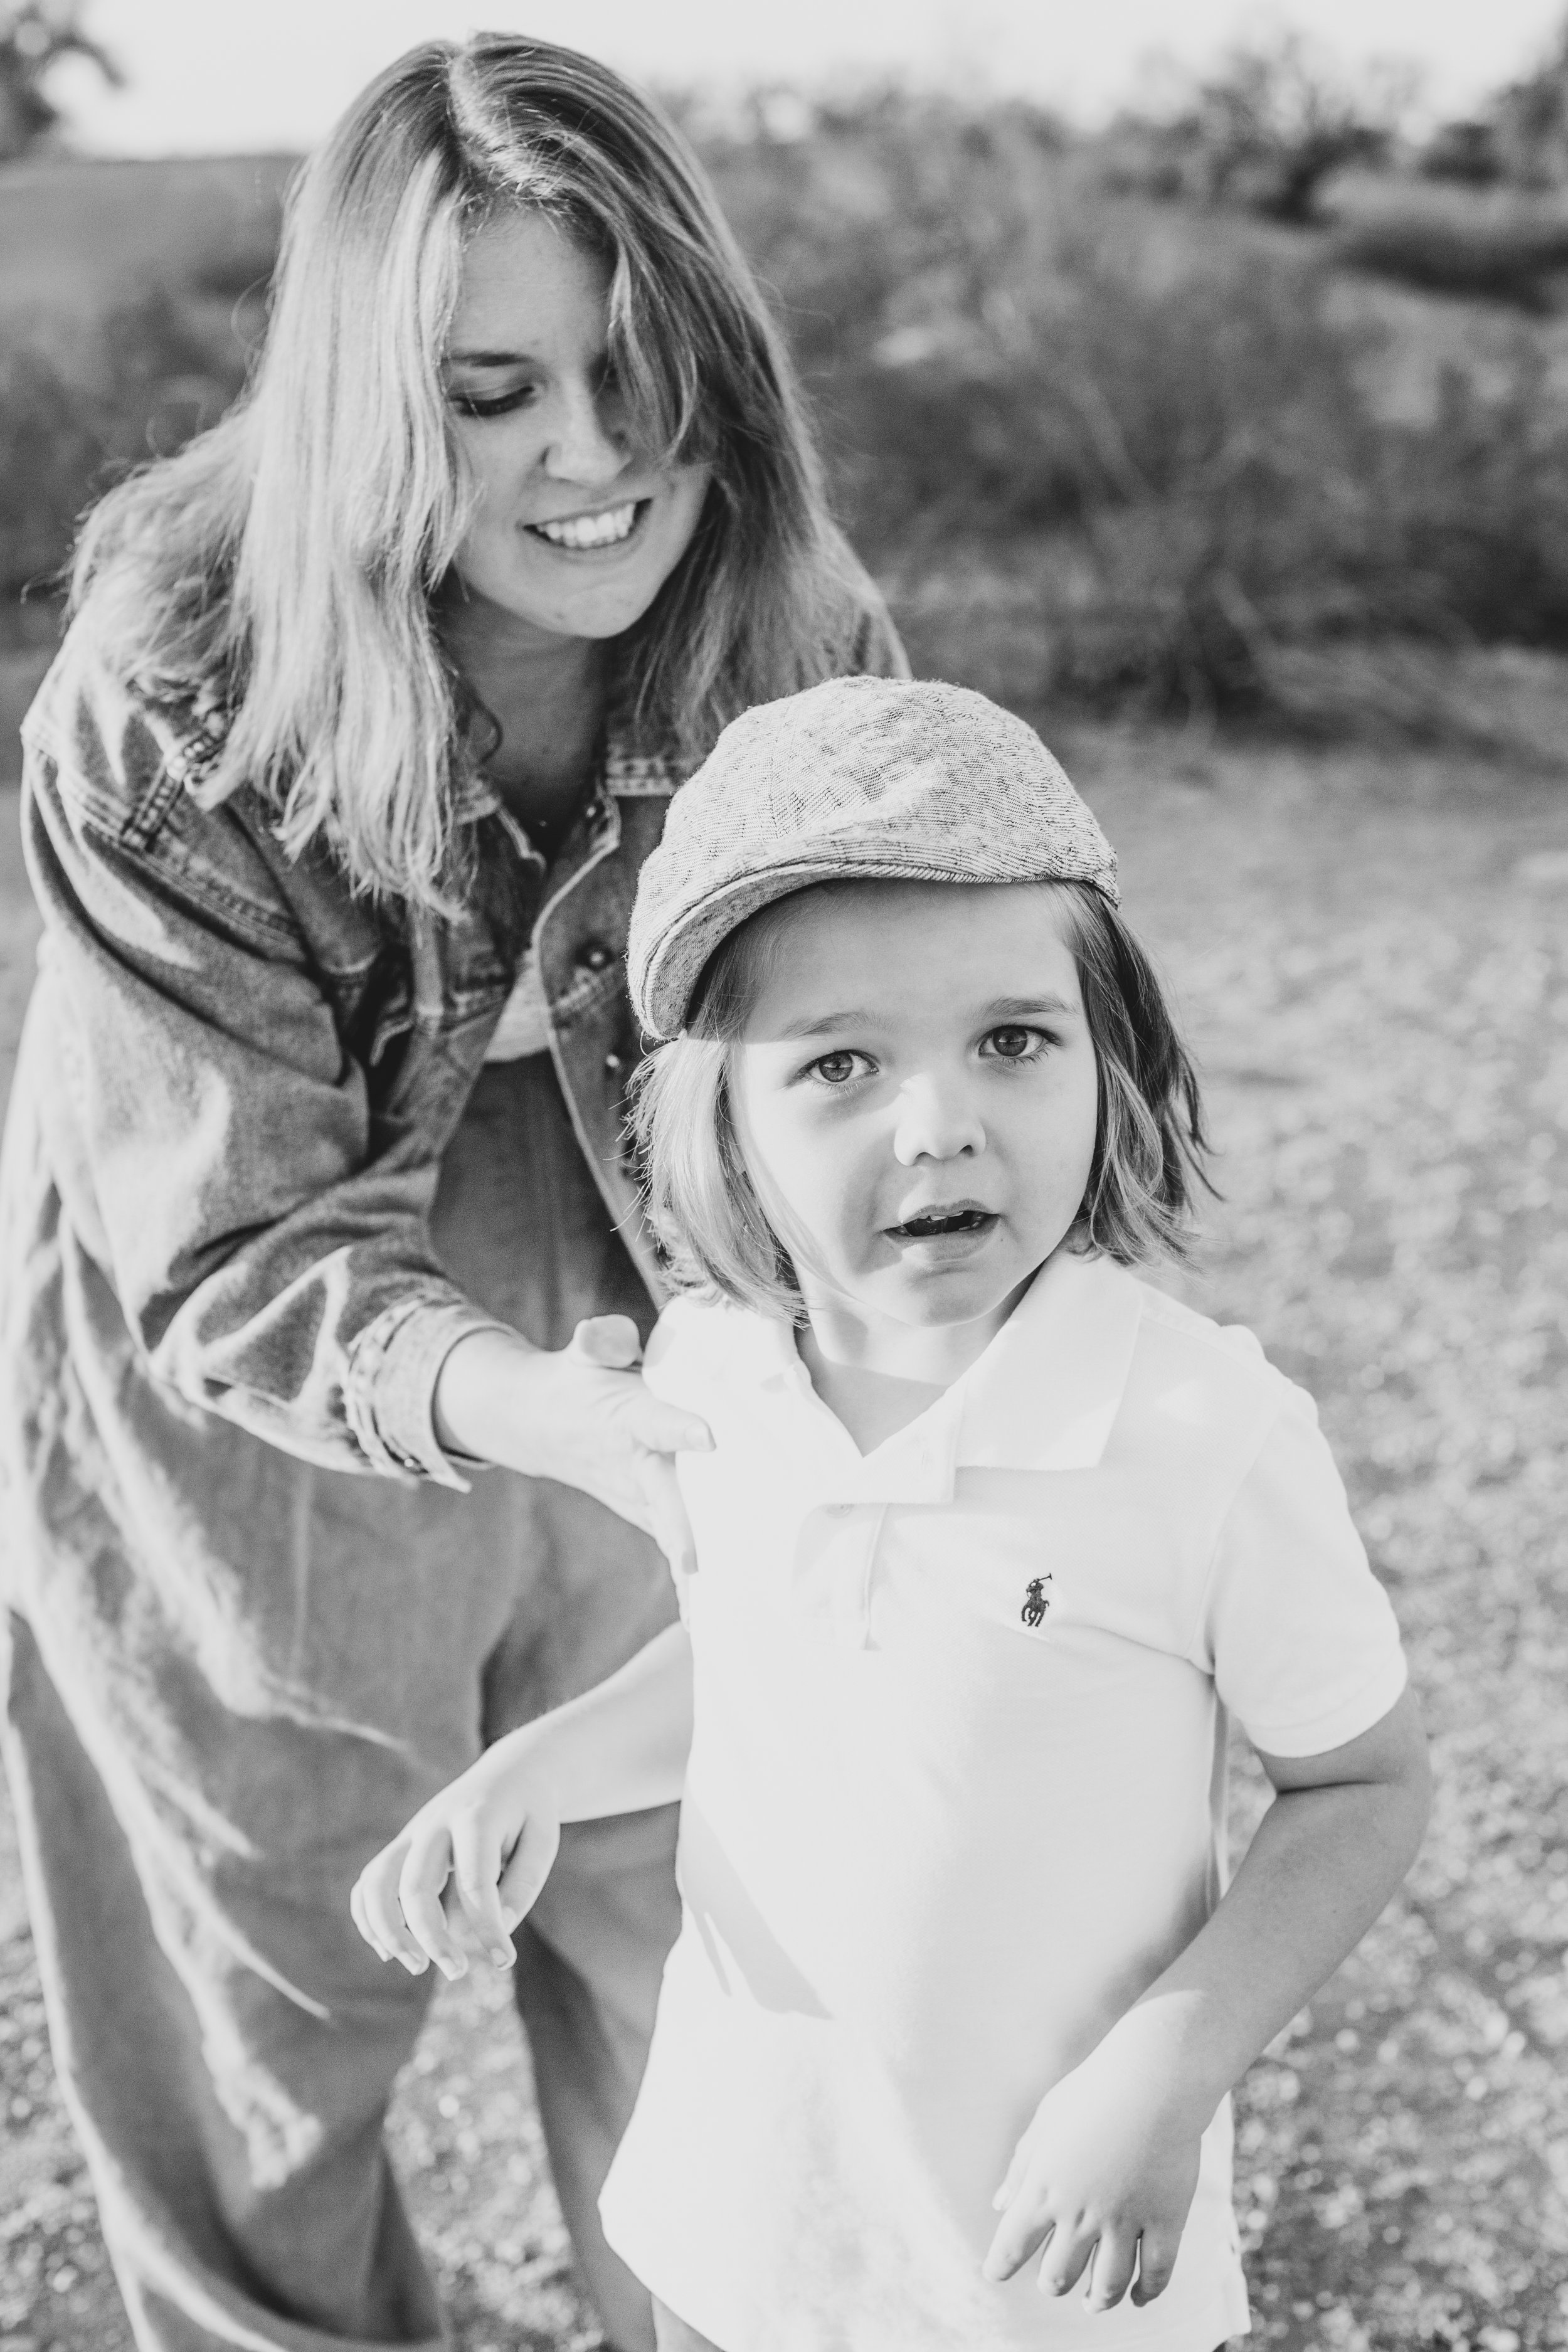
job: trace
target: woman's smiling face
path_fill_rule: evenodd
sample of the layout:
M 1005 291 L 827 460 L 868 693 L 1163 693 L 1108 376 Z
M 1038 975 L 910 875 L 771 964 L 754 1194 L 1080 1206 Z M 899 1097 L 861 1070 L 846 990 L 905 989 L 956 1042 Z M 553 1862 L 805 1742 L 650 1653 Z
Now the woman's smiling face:
M 732 1102 L 744 1160 L 766 1216 L 793 1257 L 814 1328 L 834 1327 L 848 1356 L 861 1336 L 978 1324 L 986 1337 L 1075 1222 L 1090 1175 L 1099 1120 L 1099 1067 L 1058 896 L 1048 887 L 898 883 L 839 885 L 788 900 L 759 949 L 760 982 L 731 1066 Z
M 521 209 L 499 216 L 478 231 L 466 250 L 462 287 L 448 341 L 443 380 L 457 436 L 479 498 L 454 562 L 465 588 L 545 635 L 597 640 L 618 635 L 644 614 L 691 541 L 708 489 L 707 467 L 653 464 L 639 453 L 606 358 L 608 268 L 538 212 Z

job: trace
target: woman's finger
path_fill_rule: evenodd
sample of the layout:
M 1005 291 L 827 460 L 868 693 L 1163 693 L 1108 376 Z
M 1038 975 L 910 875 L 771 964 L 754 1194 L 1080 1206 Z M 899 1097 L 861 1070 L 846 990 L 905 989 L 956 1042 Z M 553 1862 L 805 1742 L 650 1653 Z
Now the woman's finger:
M 500 1912 L 508 1936 L 536 1902 L 553 1864 L 561 1840 L 561 1823 L 555 1813 L 542 1806 L 536 1806 L 529 1814 L 518 1840 L 501 1871 L 498 1891 Z
M 697 1565 L 693 1535 L 673 1465 L 664 1455 L 644 1453 L 637 1457 L 637 1475 L 647 1513 L 649 1529 L 677 1577 L 694 1572 Z
M 712 1452 L 713 1440 L 707 1423 L 700 1416 L 658 1398 L 644 1385 L 641 1394 L 632 1400 L 627 1412 L 627 1433 L 647 1451 L 667 1455 L 681 1452 Z
M 632 1318 L 619 1314 L 585 1318 L 578 1322 L 567 1350 L 587 1361 L 609 1368 L 627 1368 L 640 1361 L 642 1354 L 641 1338 Z
M 500 1832 L 486 1808 L 475 1808 L 460 1813 L 452 1824 L 453 1876 L 459 1903 L 494 1963 L 510 1968 L 515 1958 L 508 1928 L 503 1918 L 499 1889 L 501 1864 Z
M 417 1948 L 452 1981 L 466 1973 L 467 1962 L 447 1925 L 439 1897 L 451 1872 L 451 1840 L 445 1822 L 414 1830 L 398 1879 L 397 1892 L 403 1916 Z

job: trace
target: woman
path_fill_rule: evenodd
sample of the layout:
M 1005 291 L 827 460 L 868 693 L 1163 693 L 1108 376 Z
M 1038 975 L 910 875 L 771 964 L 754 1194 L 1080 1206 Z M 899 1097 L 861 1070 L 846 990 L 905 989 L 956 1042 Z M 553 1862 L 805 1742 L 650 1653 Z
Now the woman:
M 830 525 L 788 365 L 698 168 L 668 125 L 605 68 L 545 45 L 495 37 L 415 49 L 364 93 L 297 185 L 266 352 L 247 401 L 210 435 L 114 491 L 83 535 L 73 628 L 27 724 L 27 846 L 47 928 L 5 1146 L 4 1458 L 10 1492 L 8 1739 L 62 2076 L 93 2165 L 108 2241 L 143 2347 L 436 2345 L 440 2321 L 381 2148 L 385 2098 L 421 2021 L 424 1980 L 388 1986 L 353 1933 L 346 1896 L 361 1863 L 485 1741 L 607 1673 L 673 1611 L 652 1530 L 679 1547 L 668 1452 L 706 1433 L 644 1390 L 634 1363 L 660 1290 L 621 1140 L 624 1088 L 638 1049 L 622 982 L 626 915 L 674 788 L 732 712 L 837 671 L 903 667 L 883 608 Z M 518 1987 L 553 2168 L 584 2273 L 616 2346 L 651 2344 L 647 2301 L 599 2236 L 595 2196 L 636 2089 L 675 1907 L 668 1813 L 585 1829 L 520 1942 Z

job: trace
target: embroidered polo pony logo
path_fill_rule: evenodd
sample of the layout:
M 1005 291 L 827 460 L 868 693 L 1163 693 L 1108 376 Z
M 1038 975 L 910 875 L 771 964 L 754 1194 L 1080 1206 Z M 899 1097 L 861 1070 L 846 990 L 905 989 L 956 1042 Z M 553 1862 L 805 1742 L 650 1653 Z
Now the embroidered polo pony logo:
M 1021 1613 L 1022 1622 L 1032 1629 L 1038 1627 L 1043 1622 L 1049 1609 L 1051 1597 L 1047 1589 L 1053 1581 L 1053 1576 L 1047 1572 L 1045 1576 L 1032 1579 L 1027 1585 L 1024 1605 Z

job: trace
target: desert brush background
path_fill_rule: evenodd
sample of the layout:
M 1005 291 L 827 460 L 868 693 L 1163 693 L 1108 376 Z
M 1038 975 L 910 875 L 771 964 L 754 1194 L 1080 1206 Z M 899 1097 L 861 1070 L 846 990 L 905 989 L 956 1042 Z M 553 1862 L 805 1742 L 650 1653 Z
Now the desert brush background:
M 1355 85 L 1300 39 L 1238 54 L 1169 104 L 1087 138 L 1037 107 L 879 88 L 758 90 L 742 101 L 669 92 L 773 299 L 821 417 L 841 516 L 890 597 L 918 671 L 973 683 L 1024 711 L 1062 754 L 1121 850 L 1130 909 L 1171 977 L 1205 1069 L 1223 1188 L 1184 1292 L 1208 1312 L 1253 1325 L 1276 1360 L 1316 1392 L 1374 1562 L 1397 1604 L 1436 1746 L 1437 1814 L 1408 1889 L 1238 2093 L 1238 2193 L 1258 2339 L 1285 2352 L 1537 2352 L 1568 2344 L 1568 1478 L 1563 1435 L 1568 1275 L 1568 33 L 1556 53 L 1466 121 L 1410 133 L 1399 81 Z M 290 156 L 132 163 L 72 158 L 47 101 L 47 37 L 70 37 L 70 10 L 0 9 L 0 1086 L 8 1076 L 37 931 L 17 845 L 16 727 L 57 641 L 73 518 L 115 473 L 212 422 L 238 391 L 261 330 Z M 463 2352 L 597 2344 L 571 2276 L 504 1982 L 481 1967 L 439 1998 L 394 2114 L 395 2152 Z M 9 1814 L 0 1805 L 0 2348 L 11 2352 L 130 2352 L 83 2168 L 55 2084 Z M 1232 1843 L 1243 1844 L 1263 1799 L 1255 1767 L 1237 1757 Z

